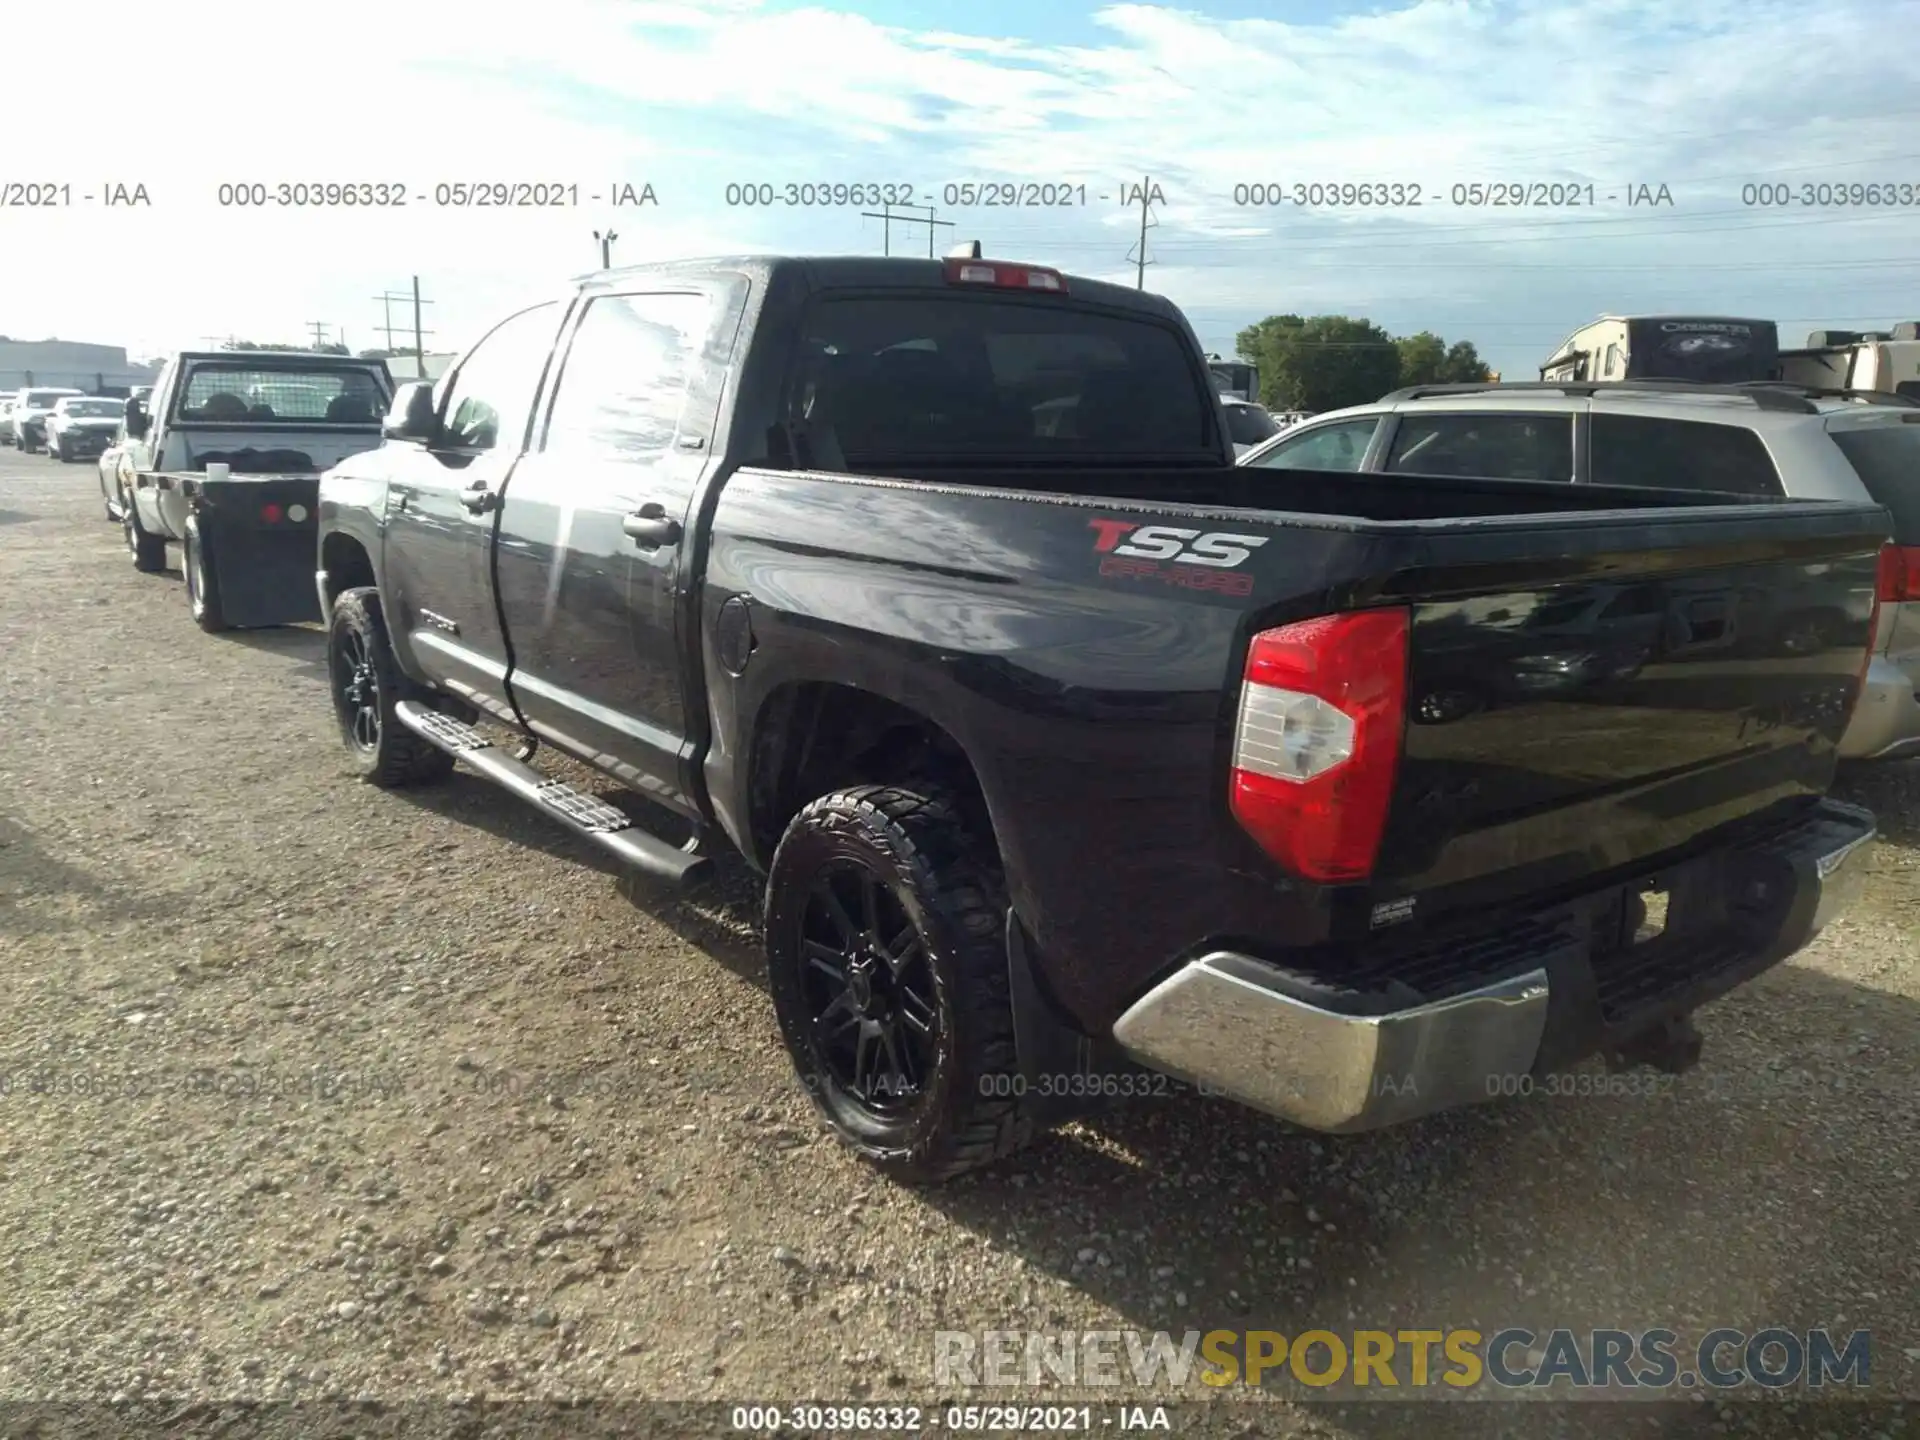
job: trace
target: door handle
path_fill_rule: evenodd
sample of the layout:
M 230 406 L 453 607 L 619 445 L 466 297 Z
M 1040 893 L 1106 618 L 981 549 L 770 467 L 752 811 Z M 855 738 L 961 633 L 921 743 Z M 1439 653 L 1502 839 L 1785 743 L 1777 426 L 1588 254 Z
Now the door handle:
M 655 548 L 677 542 L 683 530 L 679 523 L 667 517 L 664 507 L 657 502 L 650 502 L 624 517 L 623 531 L 642 548 Z
M 497 508 L 499 503 L 497 494 L 488 487 L 484 481 L 475 481 L 461 493 L 461 502 L 465 508 L 476 515 L 488 513 Z

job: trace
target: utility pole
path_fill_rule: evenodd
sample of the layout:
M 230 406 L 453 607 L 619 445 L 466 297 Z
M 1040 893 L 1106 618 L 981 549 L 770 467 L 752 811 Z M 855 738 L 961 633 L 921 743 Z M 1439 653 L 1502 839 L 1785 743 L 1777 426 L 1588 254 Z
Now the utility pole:
M 610 230 L 603 232 L 596 230 L 593 235 L 600 247 L 602 269 L 611 269 L 611 245 L 618 237 L 617 233 Z
M 426 379 L 425 369 L 424 332 L 422 326 L 421 312 L 423 303 L 420 292 L 419 278 L 417 274 L 412 277 L 412 294 L 415 340 L 416 368 L 420 379 Z
M 866 218 L 881 218 L 884 222 L 883 239 L 883 254 L 890 255 L 891 224 L 896 220 L 906 224 L 928 226 L 928 258 L 936 258 L 935 239 L 937 228 L 953 228 L 954 222 L 937 220 L 935 207 L 929 206 L 925 218 L 913 215 L 892 216 L 892 205 L 883 202 L 883 210 L 879 212 L 861 212 Z
M 1147 231 L 1158 224 L 1150 219 L 1150 197 L 1152 190 L 1151 180 L 1149 176 L 1143 178 L 1140 190 L 1141 222 L 1136 255 L 1132 257 L 1136 262 L 1136 288 L 1144 291 L 1144 270 L 1149 263 L 1158 263 L 1147 260 Z
M 313 333 L 313 349 L 318 350 L 326 343 L 326 331 L 328 327 L 322 322 L 306 322 Z
M 928 228 L 928 255 L 930 259 L 936 258 L 935 247 L 935 239 L 936 227 L 954 228 L 953 222 L 940 221 L 935 218 L 936 213 L 935 207 L 929 206 L 926 224 Z
M 864 218 L 883 218 L 883 255 L 890 256 L 891 212 L 892 205 L 883 201 L 883 212 L 861 212 Z
M 376 298 L 383 304 L 383 324 L 379 327 L 388 352 L 395 352 L 394 338 L 396 329 L 404 330 L 404 326 L 396 327 L 392 318 L 392 304 L 411 300 L 413 310 L 414 352 L 419 361 L 417 378 L 426 378 L 424 371 L 424 335 L 434 332 L 424 331 L 421 319 L 421 306 L 433 302 L 421 299 L 419 278 L 414 276 L 410 293 L 386 291 Z

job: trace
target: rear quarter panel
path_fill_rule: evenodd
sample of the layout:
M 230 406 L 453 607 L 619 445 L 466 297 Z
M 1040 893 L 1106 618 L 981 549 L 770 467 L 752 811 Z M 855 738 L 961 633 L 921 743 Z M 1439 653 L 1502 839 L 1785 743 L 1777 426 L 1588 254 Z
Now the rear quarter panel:
M 1367 541 L 1349 532 L 1253 525 L 1242 515 L 1213 524 L 1161 508 L 745 469 L 730 478 L 717 505 L 706 564 L 701 629 L 713 733 L 707 788 L 722 826 L 761 864 L 749 831 L 752 738 L 784 687 L 819 681 L 843 685 L 897 702 L 938 723 L 973 759 L 999 840 L 1012 900 L 1042 955 L 1057 999 L 1086 1025 L 1103 1028 L 1182 944 L 1220 929 L 1295 934 L 1315 923 L 1309 896 L 1267 873 L 1227 816 L 1222 744 L 1239 661 L 1254 616 L 1323 591 L 1334 577 L 1368 568 Z M 1093 520 L 1114 515 L 1260 536 L 1259 563 L 1238 571 L 1252 593 L 1182 589 L 1102 567 Z M 736 595 L 749 603 L 757 648 L 741 677 L 730 676 L 713 649 L 718 610 Z

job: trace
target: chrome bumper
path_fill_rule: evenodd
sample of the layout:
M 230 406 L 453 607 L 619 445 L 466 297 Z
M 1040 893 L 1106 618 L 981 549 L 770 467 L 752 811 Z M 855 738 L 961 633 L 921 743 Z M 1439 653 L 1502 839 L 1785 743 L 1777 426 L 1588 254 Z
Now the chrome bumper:
M 1114 1025 L 1114 1040 L 1139 1063 L 1199 1084 L 1306 1128 L 1335 1134 L 1371 1130 L 1516 1091 L 1516 1080 L 1531 1073 L 1538 1062 L 1549 1013 L 1549 973 L 1540 967 L 1459 995 L 1386 1013 L 1354 1014 L 1325 1009 L 1288 993 L 1276 969 L 1247 955 L 1218 950 L 1187 963 L 1133 1004 Z M 1828 801 L 1820 833 L 1829 849 L 1800 850 L 1795 867 L 1802 890 L 1773 959 L 1781 959 L 1803 946 L 1859 896 L 1876 832 L 1868 812 Z
M 1875 654 L 1870 663 L 1861 694 L 1840 744 L 1840 758 L 1847 760 L 1891 760 L 1920 755 L 1920 686 L 1913 675 L 1888 656 Z
M 1817 935 L 1833 920 L 1856 903 L 1865 884 L 1869 858 L 1877 838 L 1876 827 L 1838 848 L 1818 856 L 1814 863 L 1818 895 L 1808 939 Z
M 1548 984 L 1542 969 L 1455 997 L 1384 1015 L 1353 1016 L 1322 1009 L 1279 992 L 1262 963 L 1232 952 L 1216 952 L 1189 963 L 1142 998 L 1115 1024 L 1114 1037 L 1133 1058 L 1158 1069 L 1209 1085 L 1242 1102 L 1311 1129 L 1335 1133 L 1371 1129 L 1480 1100 L 1499 1092 L 1499 1077 L 1525 1075 L 1534 1064 L 1546 1023 Z

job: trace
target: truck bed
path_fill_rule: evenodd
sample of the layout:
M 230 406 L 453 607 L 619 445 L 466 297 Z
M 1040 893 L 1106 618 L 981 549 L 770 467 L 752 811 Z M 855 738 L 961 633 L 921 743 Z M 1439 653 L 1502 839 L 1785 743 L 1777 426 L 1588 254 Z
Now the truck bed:
M 930 712 L 972 756 L 1001 837 L 1017 906 L 1056 969 L 1066 1006 L 1097 1033 L 1128 986 L 1113 967 L 1156 964 L 1208 937 L 1325 946 L 1364 941 L 1383 923 L 1429 924 L 1591 884 L 1681 855 L 1711 832 L 1825 792 L 1867 640 L 1885 511 L 1843 502 L 1700 503 L 1697 495 L 1526 482 L 1206 468 L 1116 471 L 925 469 L 910 479 L 740 469 L 724 485 L 714 516 L 707 574 L 710 598 L 739 591 L 757 601 L 755 629 L 794 672 L 837 678 Z M 1376 871 L 1366 883 L 1321 887 L 1283 874 L 1228 817 L 1228 746 L 1246 648 L 1254 631 L 1314 615 L 1385 603 L 1411 608 L 1409 716 L 1392 808 Z M 1118 524 L 1231 537 L 1247 548 L 1239 566 L 1182 564 L 1098 549 Z

